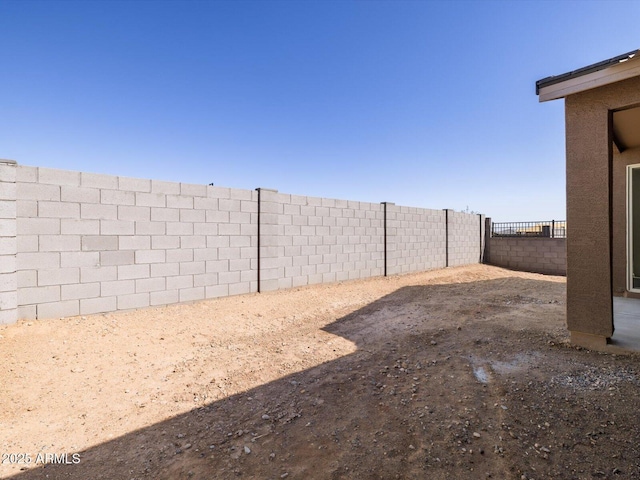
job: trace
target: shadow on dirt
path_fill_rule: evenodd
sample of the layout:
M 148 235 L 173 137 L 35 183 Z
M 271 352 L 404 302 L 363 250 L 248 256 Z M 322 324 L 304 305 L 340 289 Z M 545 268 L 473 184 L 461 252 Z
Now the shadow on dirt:
M 562 338 L 547 331 L 564 329 L 564 285 L 552 282 L 512 278 L 471 283 L 404 287 L 329 325 L 325 330 L 355 342 L 358 348 L 355 353 L 218 401 L 78 453 L 80 463 L 32 468 L 10 478 L 17 480 L 48 479 L 152 479 L 301 478 L 335 479 L 444 478 L 516 478 L 535 467 L 538 475 L 561 475 L 572 453 L 560 446 L 569 441 L 560 425 L 557 432 L 544 424 L 554 417 L 578 434 L 600 428 L 608 414 L 602 410 L 596 417 L 587 417 L 568 402 L 561 405 L 566 411 L 540 413 L 540 396 L 533 393 L 553 377 L 552 356 L 565 372 L 576 354 L 585 363 L 598 361 L 597 355 L 558 346 Z M 489 372 L 486 384 L 474 374 L 472 358 L 506 360 L 531 350 L 541 363 L 529 366 L 537 375 Z M 462 305 L 452 309 L 442 299 L 444 295 L 466 296 Z M 516 312 L 532 312 L 525 322 L 509 322 Z M 592 470 L 609 466 L 599 467 L 597 451 L 591 451 Z M 603 393 L 602 401 L 615 402 L 609 391 Z M 559 399 L 569 395 L 563 386 L 557 393 Z M 619 457 L 620 469 L 633 468 Z M 633 412 L 629 410 L 631 424 L 638 407 L 636 399 Z M 519 398 L 527 388 L 532 389 L 524 401 Z M 618 412 L 617 423 L 625 418 L 625 411 Z M 537 443 L 554 446 L 541 450 Z

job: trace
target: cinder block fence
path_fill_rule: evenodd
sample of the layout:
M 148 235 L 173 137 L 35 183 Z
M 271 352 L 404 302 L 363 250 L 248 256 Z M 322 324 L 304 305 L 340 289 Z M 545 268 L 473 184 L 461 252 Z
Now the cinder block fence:
M 34 319 L 100 313 L 329 282 L 411 272 L 481 262 L 484 248 L 484 219 L 482 215 L 362 202 L 292 195 L 268 189 L 244 190 L 23 166 L 4 159 L 0 163 L 0 323 L 12 323 L 20 319 Z
M 515 270 L 554 275 L 566 276 L 566 239 L 564 235 L 560 238 L 554 238 L 550 236 L 491 236 L 491 218 L 486 218 L 486 231 L 487 235 L 485 255 L 485 263 Z

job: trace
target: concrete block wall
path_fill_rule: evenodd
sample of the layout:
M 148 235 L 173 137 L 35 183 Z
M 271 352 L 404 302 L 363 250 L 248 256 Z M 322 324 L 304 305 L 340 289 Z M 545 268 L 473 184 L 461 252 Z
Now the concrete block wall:
M 444 268 L 446 264 L 446 236 L 445 211 L 401 206 L 387 203 L 387 271 L 389 275 L 440 268 Z
M 260 289 L 266 291 L 305 285 L 371 277 L 384 274 L 384 242 L 383 205 L 362 202 L 284 194 L 273 190 L 260 189 L 260 250 Z
M 23 166 L 0 160 L 0 323 L 12 323 L 19 319 L 32 319 L 90 314 L 177 303 L 238 294 L 439 268 L 449 264 L 477 263 L 480 255 L 478 216 L 451 212 L 448 238 L 445 211 L 285 194 L 269 189 L 243 190 Z
M 0 324 L 12 323 L 16 321 L 18 304 L 17 291 L 16 253 L 17 249 L 16 226 L 16 162 L 9 160 L 0 160 Z
M 483 230 L 484 228 L 484 219 L 482 215 L 472 214 L 448 210 L 448 266 L 457 266 L 481 262 L 482 243 L 484 238 Z
M 489 264 L 516 270 L 555 275 L 566 275 L 566 239 L 562 238 L 526 237 L 490 237 L 489 242 Z
M 16 262 L 18 318 L 42 318 L 96 313 L 160 305 L 257 291 L 257 192 L 253 191 L 102 175 L 23 166 L 18 166 L 16 174 L 17 242 Z

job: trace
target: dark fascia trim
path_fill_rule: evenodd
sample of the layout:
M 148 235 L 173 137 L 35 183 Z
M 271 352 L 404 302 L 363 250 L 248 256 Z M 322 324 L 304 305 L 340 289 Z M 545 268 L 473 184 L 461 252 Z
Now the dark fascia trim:
M 537 81 L 536 82 L 536 95 L 539 95 L 540 89 L 574 78 L 582 76 L 605 69 L 613 65 L 632 58 L 640 52 L 640 48 L 624 54 L 572 71 L 562 74 L 554 76 L 550 76 Z

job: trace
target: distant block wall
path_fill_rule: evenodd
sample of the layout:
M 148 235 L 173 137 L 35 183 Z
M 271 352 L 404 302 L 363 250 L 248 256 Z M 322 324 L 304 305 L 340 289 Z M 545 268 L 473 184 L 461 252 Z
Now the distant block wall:
M 11 161 L 0 161 L 0 324 L 19 320 L 101 313 L 306 285 L 410 272 L 480 262 L 483 247 L 483 217 L 464 213 L 286 194 L 266 189 L 248 190 L 130 178 L 17 165 Z
M 566 275 L 566 238 L 535 238 L 491 237 L 489 241 L 489 264 L 516 270 L 555 275 Z

